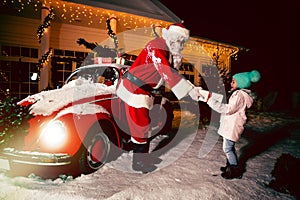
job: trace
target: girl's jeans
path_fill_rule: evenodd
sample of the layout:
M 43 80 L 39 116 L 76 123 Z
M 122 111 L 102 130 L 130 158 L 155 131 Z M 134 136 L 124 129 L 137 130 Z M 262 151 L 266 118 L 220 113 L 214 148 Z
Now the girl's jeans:
M 230 165 L 237 165 L 238 163 L 237 155 L 236 153 L 235 146 L 235 142 L 232 141 L 225 138 L 223 138 L 223 150 L 227 158 Z

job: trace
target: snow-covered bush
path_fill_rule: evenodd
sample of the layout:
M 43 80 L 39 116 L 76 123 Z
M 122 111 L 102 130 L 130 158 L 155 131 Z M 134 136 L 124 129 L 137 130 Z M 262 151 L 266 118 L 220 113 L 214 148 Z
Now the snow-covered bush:
M 0 117 L 1 115 L 0 122 L 0 148 L 5 148 L 8 144 L 12 145 L 13 146 L 18 145 L 22 145 L 23 140 L 24 136 L 28 133 L 28 130 L 29 126 L 28 121 L 32 116 L 29 114 L 28 107 L 24 107 L 17 105 L 17 100 L 18 99 L 9 97 L 0 101 Z M 13 140 L 13 144 L 11 144 L 12 142 Z

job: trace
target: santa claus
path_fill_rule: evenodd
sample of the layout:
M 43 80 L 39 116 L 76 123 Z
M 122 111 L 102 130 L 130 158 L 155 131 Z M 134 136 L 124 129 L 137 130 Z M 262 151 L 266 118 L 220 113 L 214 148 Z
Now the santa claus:
M 176 69 L 181 65 L 182 55 L 181 53 L 185 44 L 189 37 L 189 30 L 186 29 L 183 24 L 172 24 L 167 28 L 163 28 L 161 38 L 157 38 L 149 42 L 141 52 L 130 68 L 125 74 L 117 89 L 117 94 L 125 103 L 127 120 L 129 125 L 131 137 L 131 141 L 133 145 L 133 157 L 132 168 L 137 171 L 148 172 L 155 170 L 156 168 L 149 158 L 149 150 L 150 122 L 149 111 L 152 107 L 154 98 L 151 93 L 152 90 L 160 87 L 163 82 L 167 83 L 171 90 L 179 100 L 188 95 L 193 99 L 197 101 L 200 95 L 197 87 L 180 75 Z M 170 56 L 173 60 L 173 65 L 172 67 L 169 61 Z

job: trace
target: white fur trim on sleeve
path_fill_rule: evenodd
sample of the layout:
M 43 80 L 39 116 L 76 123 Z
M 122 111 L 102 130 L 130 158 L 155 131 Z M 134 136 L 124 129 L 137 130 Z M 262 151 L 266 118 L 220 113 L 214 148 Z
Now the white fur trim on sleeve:
M 136 94 L 132 93 L 125 88 L 123 84 L 123 81 L 121 81 L 121 82 L 116 92 L 116 93 L 118 96 L 120 98 L 131 107 L 140 108 L 144 107 L 150 110 L 152 109 L 154 101 L 154 98 L 155 97 L 142 94 Z
M 188 80 L 182 79 L 172 88 L 171 89 L 172 91 L 179 100 L 186 96 L 193 88 L 194 87 L 192 83 L 191 84 Z

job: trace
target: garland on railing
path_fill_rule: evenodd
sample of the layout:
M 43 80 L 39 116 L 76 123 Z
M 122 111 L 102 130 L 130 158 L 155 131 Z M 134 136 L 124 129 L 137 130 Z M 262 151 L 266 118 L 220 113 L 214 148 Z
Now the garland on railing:
M 41 43 L 41 39 L 44 34 L 45 30 L 45 29 L 49 27 L 51 23 L 51 20 L 53 20 L 55 15 L 52 10 L 53 9 L 50 9 L 50 13 L 45 17 L 43 24 L 39 25 L 37 32 L 37 36 L 39 40 L 39 43 Z
M 53 49 L 51 48 L 49 48 L 49 49 L 42 57 L 39 61 L 39 67 L 41 68 L 45 62 L 46 63 L 50 59 L 53 53 Z
M 115 33 L 112 31 L 110 23 L 110 19 L 107 19 L 106 22 L 108 33 L 108 34 L 113 40 L 115 45 L 115 49 L 118 49 L 118 40 Z

